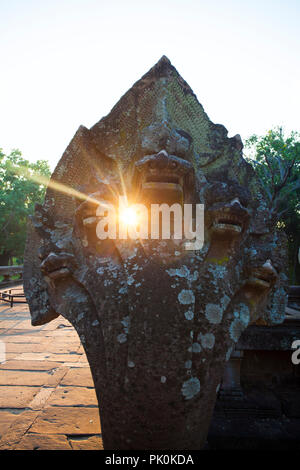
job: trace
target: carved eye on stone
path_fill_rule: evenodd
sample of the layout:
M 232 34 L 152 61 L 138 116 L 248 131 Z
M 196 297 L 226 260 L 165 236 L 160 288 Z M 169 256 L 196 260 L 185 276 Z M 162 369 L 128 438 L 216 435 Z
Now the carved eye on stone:
M 177 163 L 173 161 L 173 162 L 170 163 L 170 168 L 172 169 L 176 169 L 178 165 L 177 164 Z

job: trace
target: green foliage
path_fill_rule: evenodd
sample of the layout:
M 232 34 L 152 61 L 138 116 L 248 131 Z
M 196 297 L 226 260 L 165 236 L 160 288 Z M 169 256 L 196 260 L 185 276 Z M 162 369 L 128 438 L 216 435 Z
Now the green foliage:
M 273 218 L 277 221 L 278 227 L 282 228 L 287 234 L 289 243 L 289 262 L 290 282 L 293 284 L 300 283 L 300 268 L 297 258 L 298 250 L 300 246 L 300 135 L 296 132 L 292 132 L 289 136 L 285 136 L 282 128 L 278 127 L 269 131 L 266 135 L 262 136 L 253 135 L 246 142 L 245 149 L 249 151 L 247 160 L 252 164 L 263 182 L 266 193 L 269 199 L 270 210 Z
M 23 158 L 19 150 L 13 150 L 9 155 L 5 155 L 0 148 L 0 265 L 6 265 L 15 256 L 20 264 L 22 261 L 26 238 L 26 227 L 28 215 L 33 214 L 35 202 L 42 203 L 45 192 L 45 185 L 41 183 L 40 177 L 42 177 L 42 183 L 45 183 L 45 179 L 50 177 L 51 172 L 47 161 L 42 160 L 32 163 Z

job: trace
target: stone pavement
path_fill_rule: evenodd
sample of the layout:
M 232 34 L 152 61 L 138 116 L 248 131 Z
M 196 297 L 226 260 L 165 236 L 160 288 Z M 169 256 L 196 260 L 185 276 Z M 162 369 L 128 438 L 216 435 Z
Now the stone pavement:
M 88 362 L 78 336 L 71 324 L 62 317 L 60 317 L 46 325 L 31 327 L 28 304 L 16 304 L 12 308 L 6 303 L 0 301 L 0 450 L 78 450 L 103 449 L 97 401 Z

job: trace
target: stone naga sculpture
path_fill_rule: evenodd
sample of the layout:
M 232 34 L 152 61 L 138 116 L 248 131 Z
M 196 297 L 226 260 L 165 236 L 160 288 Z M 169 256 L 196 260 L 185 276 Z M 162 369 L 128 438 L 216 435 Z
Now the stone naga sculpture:
M 24 266 L 24 285 L 34 325 L 40 325 L 62 315 L 72 323 L 79 335 L 89 361 L 99 403 L 104 449 L 200 449 L 204 446 L 224 367 L 242 332 L 251 323 L 269 324 L 280 323 L 284 318 L 286 279 L 285 268 L 286 242 L 270 217 L 264 191 L 251 166 L 242 157 L 243 146 L 239 135 L 228 139 L 226 128 L 211 122 L 193 92 L 165 56 L 124 95 L 110 113 L 89 130 L 81 125 L 54 171 L 42 206 L 37 205 L 35 215 L 29 223 Z M 97 202 L 116 204 L 118 195 L 126 195 L 129 201 L 149 203 L 203 203 L 205 208 L 205 241 L 200 250 L 185 250 L 185 240 L 143 240 L 99 239 L 96 234 L 97 217 Z

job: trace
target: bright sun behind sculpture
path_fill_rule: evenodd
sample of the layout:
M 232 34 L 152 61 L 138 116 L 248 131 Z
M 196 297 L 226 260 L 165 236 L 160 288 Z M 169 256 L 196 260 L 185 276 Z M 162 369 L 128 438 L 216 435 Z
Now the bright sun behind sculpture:
M 132 207 L 128 206 L 121 209 L 119 213 L 119 219 L 122 224 L 129 226 L 136 226 L 138 223 L 138 218 L 137 211 Z

